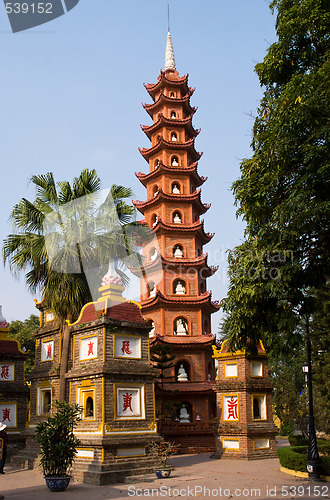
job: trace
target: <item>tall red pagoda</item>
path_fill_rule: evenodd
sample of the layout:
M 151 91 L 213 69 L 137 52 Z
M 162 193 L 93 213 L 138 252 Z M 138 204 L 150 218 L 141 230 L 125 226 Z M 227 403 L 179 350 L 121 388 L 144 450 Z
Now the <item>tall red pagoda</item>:
M 159 344 L 170 346 L 175 357 L 175 367 L 169 369 L 167 375 L 172 375 L 172 379 L 164 384 L 165 399 L 175 402 L 176 416 L 171 424 L 166 424 L 163 431 L 166 437 L 180 436 L 180 441 L 186 435 L 187 439 L 181 449 L 198 447 L 197 441 L 191 441 L 193 433 L 201 435 L 202 430 L 209 432 L 209 423 L 216 413 L 214 393 L 212 389 L 215 376 L 214 361 L 212 357 L 212 347 L 215 343 L 215 336 L 211 332 L 210 314 L 218 310 L 218 303 L 211 300 L 211 292 L 207 290 L 206 281 L 218 268 L 208 265 L 207 254 L 203 254 L 203 247 L 214 235 L 204 231 L 204 221 L 200 218 L 211 206 L 202 203 L 200 186 L 207 180 L 197 172 L 198 161 L 203 155 L 195 150 L 195 139 L 199 132 L 192 126 L 192 118 L 196 110 L 189 102 L 194 90 L 188 86 L 188 75 L 180 77 L 176 69 L 171 36 L 168 32 L 165 59 L 165 70 L 161 71 L 156 84 L 146 84 L 145 87 L 153 102 L 143 106 L 154 123 L 141 127 L 151 142 L 151 147 L 139 149 L 149 166 L 149 174 L 135 174 L 147 190 L 147 200 L 134 202 L 137 209 L 144 215 L 145 221 L 153 230 L 157 238 L 158 248 L 147 242 L 143 247 L 148 278 L 141 278 L 141 296 L 142 314 L 153 322 L 150 345 Z

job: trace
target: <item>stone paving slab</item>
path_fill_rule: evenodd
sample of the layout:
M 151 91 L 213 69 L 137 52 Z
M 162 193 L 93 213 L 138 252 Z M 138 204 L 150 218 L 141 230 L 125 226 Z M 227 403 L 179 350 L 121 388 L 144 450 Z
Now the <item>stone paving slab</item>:
M 6 474 L 0 477 L 0 491 L 6 500 L 46 500 L 50 499 L 67 500 L 96 500 L 142 498 L 197 499 L 221 498 L 230 500 L 243 499 L 296 499 L 306 500 L 311 498 L 330 499 L 330 483 L 310 483 L 306 480 L 287 475 L 279 471 L 280 465 L 278 459 L 273 459 L 253 461 L 246 461 L 231 459 L 211 460 L 208 453 L 202 455 L 182 455 L 174 457 L 169 461 L 175 468 L 170 478 L 160 480 L 152 475 L 138 476 L 125 479 L 127 483 L 103 486 L 96 486 L 75 482 L 71 483 L 65 492 L 57 493 L 50 492 L 45 485 L 41 472 L 34 470 L 25 470 L 6 467 Z

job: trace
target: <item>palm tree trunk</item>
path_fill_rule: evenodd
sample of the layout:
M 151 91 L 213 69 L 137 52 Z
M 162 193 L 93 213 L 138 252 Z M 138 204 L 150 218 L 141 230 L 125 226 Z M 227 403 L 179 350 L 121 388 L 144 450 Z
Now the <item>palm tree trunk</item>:
M 59 391 L 59 401 L 63 403 L 66 399 L 66 381 L 65 376 L 67 371 L 69 354 L 70 342 L 70 328 L 68 322 L 64 321 L 62 328 L 63 337 L 62 344 L 61 356 L 60 365 Z

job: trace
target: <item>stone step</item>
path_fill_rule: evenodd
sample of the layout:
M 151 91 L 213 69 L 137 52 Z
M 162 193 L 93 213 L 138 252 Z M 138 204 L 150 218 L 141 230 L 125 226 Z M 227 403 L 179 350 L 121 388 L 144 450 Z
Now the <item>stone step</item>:
M 28 469 L 39 469 L 40 460 L 38 456 L 39 449 L 27 449 L 25 448 L 10 458 L 10 464 L 17 467 Z

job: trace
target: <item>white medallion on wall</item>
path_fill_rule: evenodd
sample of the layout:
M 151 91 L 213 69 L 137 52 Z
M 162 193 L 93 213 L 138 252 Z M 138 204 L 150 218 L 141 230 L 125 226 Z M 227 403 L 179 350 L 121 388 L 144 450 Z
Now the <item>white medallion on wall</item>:
M 116 398 L 115 419 L 118 420 L 143 419 L 145 418 L 145 402 L 144 385 L 117 386 L 116 384 L 115 389 Z
M 238 421 L 239 419 L 238 399 L 238 395 L 234 394 L 236 395 L 233 395 L 223 396 L 223 419 L 226 421 Z
M 17 427 L 17 403 L 12 403 L 8 402 L 2 403 L 1 401 L 0 406 L 0 419 L 2 423 L 6 425 L 8 429 Z
M 83 360 L 94 359 L 98 357 L 98 348 L 97 335 L 87 337 L 83 338 L 80 339 L 79 358 L 81 360 Z
M 117 358 L 122 358 L 141 359 L 142 355 L 142 338 L 137 336 L 138 337 L 127 335 L 119 335 L 115 334 L 115 347 L 114 351 Z
M 51 340 L 46 340 L 42 341 L 41 346 L 41 361 L 43 362 L 48 361 L 52 361 L 54 358 L 54 341 L 53 339 Z
M 0 381 L 14 381 L 15 377 L 15 365 L 16 364 L 12 363 L 1 362 L 0 365 Z

